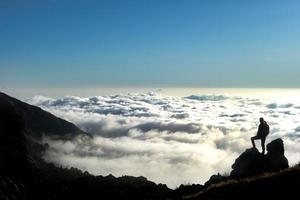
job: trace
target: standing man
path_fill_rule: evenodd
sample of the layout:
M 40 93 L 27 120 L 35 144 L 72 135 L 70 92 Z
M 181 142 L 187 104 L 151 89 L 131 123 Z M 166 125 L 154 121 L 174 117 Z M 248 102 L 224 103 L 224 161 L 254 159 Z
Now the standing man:
M 251 141 L 254 149 L 255 147 L 256 149 L 254 140 L 260 139 L 261 141 L 262 150 L 262 154 L 266 153 L 265 152 L 265 142 L 266 138 L 269 133 L 269 126 L 266 121 L 265 122 L 263 118 L 260 118 L 260 124 L 258 128 L 257 135 L 253 137 L 251 137 Z

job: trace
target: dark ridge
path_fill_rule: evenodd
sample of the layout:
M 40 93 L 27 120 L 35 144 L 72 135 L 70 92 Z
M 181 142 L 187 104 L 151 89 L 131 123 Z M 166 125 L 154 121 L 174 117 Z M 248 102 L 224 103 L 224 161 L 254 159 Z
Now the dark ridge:
M 0 102 L 1 110 L 5 109 L 13 111 L 23 120 L 24 126 L 28 134 L 35 137 L 40 137 L 43 135 L 55 136 L 68 137 L 72 137 L 79 134 L 88 134 L 83 131 L 73 124 L 63 119 L 59 118 L 48 112 L 47 112 L 36 106 L 30 105 L 12 97 L 0 92 Z

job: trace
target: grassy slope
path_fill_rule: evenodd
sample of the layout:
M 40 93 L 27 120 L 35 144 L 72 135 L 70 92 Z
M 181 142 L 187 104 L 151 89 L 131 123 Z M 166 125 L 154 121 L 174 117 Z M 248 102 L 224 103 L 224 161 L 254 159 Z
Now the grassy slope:
M 237 180 L 233 179 L 213 185 L 205 189 L 193 194 L 182 196 L 182 199 L 199 199 L 203 200 L 208 199 L 257 199 L 259 196 L 259 199 L 264 198 L 280 198 L 297 197 L 300 192 L 300 165 L 298 165 L 282 171 L 278 172 L 270 173 L 266 173 L 258 176 Z

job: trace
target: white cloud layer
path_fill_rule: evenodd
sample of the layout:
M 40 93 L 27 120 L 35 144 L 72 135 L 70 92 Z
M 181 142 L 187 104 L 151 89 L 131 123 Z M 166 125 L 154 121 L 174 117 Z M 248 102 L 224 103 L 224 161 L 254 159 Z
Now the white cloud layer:
M 50 144 L 50 148 L 45 156 L 47 160 L 66 166 L 74 166 L 94 174 L 105 175 L 112 173 L 117 176 L 126 175 L 143 176 L 158 183 L 166 183 L 170 187 L 175 187 L 182 183 L 203 183 L 214 173 L 228 173 L 235 158 L 247 148 L 252 147 L 249 138 L 256 134 L 259 117 L 264 117 L 269 124 L 271 129 L 267 142 L 279 137 L 285 141 L 286 155 L 292 165 L 300 161 L 300 102 L 279 102 L 241 97 L 234 97 L 219 95 L 193 95 L 186 97 L 177 97 L 150 93 L 148 94 L 137 94 L 102 96 L 83 98 L 71 96 L 56 99 L 40 96 L 32 97 L 28 102 L 38 106 L 58 116 L 74 123 L 84 130 L 91 133 L 95 136 L 93 140 L 85 140 L 81 138 L 66 142 L 45 138 L 44 140 Z

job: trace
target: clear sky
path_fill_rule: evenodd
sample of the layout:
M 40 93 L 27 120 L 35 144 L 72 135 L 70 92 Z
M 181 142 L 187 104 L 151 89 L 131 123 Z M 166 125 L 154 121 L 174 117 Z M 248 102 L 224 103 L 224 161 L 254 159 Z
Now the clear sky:
M 120 0 L 93 1 L 89 0 L 26 0 L 0 0 L 0 86 L 5 87 L 37 86 L 42 87 L 74 87 L 121 86 L 167 85 L 174 86 L 217 87 L 300 87 L 300 1 L 232 0 Z

